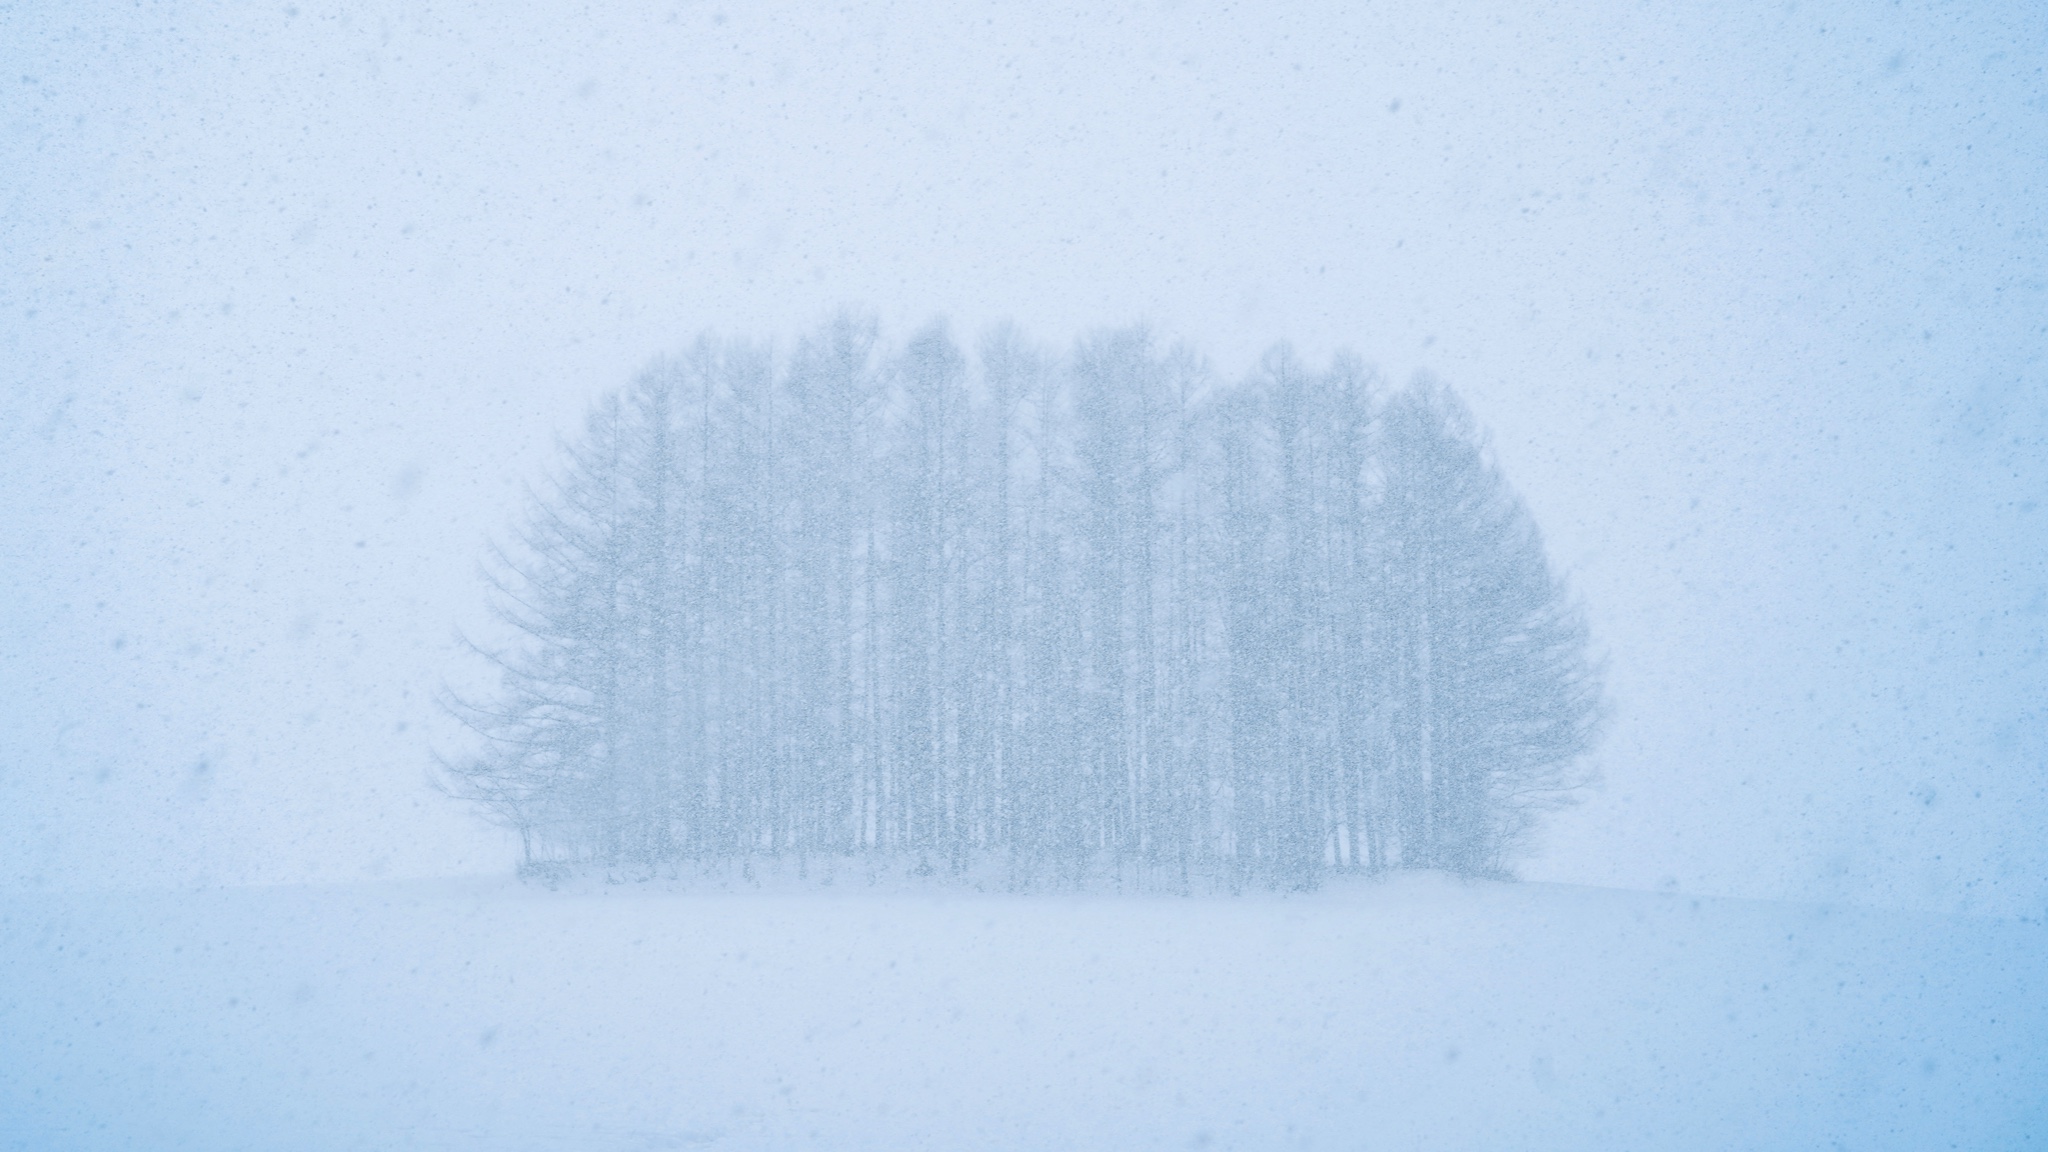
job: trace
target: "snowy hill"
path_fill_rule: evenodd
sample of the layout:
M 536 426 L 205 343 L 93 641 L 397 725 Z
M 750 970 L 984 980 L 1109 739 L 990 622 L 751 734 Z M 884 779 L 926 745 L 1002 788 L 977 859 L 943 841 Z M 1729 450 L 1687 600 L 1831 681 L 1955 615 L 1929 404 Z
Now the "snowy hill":
M 1424 874 L 1288 897 L 1019 896 L 851 885 L 758 892 L 672 892 L 625 884 L 560 892 L 482 881 L 157 894 L 12 896 L 0 901 L 0 1147 L 29 1149 L 1308 1148 L 1752 1149 L 2022 1147 L 2048 1140 L 2048 931 L 2044 926 L 1531 885 L 1466 884 Z

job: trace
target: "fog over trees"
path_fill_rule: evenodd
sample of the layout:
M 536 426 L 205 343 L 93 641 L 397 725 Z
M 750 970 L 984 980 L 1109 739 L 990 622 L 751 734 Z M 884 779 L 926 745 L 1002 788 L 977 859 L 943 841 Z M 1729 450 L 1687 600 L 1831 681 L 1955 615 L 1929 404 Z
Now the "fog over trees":
M 1580 789 L 1602 705 L 1585 626 L 1530 517 L 1491 461 L 1481 431 L 1448 386 L 1425 378 L 1393 391 L 1350 355 L 1317 367 L 1276 346 L 1244 381 L 1221 382 L 1192 350 L 1160 347 L 1142 328 L 1096 331 L 1058 356 L 1005 327 L 965 352 L 939 322 L 889 348 L 869 320 L 842 314 L 780 354 L 764 343 L 706 337 L 599 401 L 514 539 L 487 564 L 514 644 L 483 652 L 503 673 L 497 693 L 450 703 L 480 736 L 473 753 L 445 761 L 448 789 L 519 833 L 527 866 L 582 862 L 648 868 L 684 862 L 877 855 L 922 872 L 994 868 L 1013 887 L 1111 880 L 1160 887 L 1313 886 L 1325 872 L 1419 867 L 1498 875 L 1527 843 L 1536 818 Z

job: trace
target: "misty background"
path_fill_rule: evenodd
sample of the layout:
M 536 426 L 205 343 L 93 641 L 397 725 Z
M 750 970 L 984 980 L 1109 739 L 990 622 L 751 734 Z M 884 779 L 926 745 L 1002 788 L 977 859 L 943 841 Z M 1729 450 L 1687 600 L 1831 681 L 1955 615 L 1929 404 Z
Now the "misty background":
M 1614 4 L 1519 11 L 1149 6 L 1111 16 L 1038 8 L 770 4 L 605 10 L 300 4 L 99 10 L 23 5 L 0 27 L 0 492 L 0 887 L 155 886 L 508 872 L 514 844 L 429 788 L 430 751 L 459 739 L 435 692 L 482 674 L 453 636 L 490 627 L 476 564 L 596 396 L 705 329 L 793 337 L 845 302 L 873 308 L 894 337 L 941 313 L 965 339 L 1006 318 L 1052 341 L 1130 320 L 1194 342 L 1234 379 L 1276 338 L 1316 361 L 1348 345 L 1396 383 L 1427 368 L 1464 395 L 1587 608 L 1613 707 L 1596 794 L 1553 820 L 1525 877 L 1625 887 L 2037 915 L 2048 900 L 2048 512 L 2048 235 L 2048 14 L 2023 6 L 1748 6 L 1696 12 Z

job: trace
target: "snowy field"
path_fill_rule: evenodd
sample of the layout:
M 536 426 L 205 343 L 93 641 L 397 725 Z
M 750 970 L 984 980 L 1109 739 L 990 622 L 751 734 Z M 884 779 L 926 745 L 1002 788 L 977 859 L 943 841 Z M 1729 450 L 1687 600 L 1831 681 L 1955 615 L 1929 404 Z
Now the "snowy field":
M 114 895 L 53 894 L 0 899 L 0 1147 L 34 1149 L 1304 1148 L 1637 1149 L 2008 1148 L 2048 1143 L 2048 931 L 2041 926 L 1532 885 L 1461 883 L 1427 875 L 1337 886 L 1307 897 L 1023 896 L 863 887 L 679 892 L 596 884 L 562 892 L 483 881 Z

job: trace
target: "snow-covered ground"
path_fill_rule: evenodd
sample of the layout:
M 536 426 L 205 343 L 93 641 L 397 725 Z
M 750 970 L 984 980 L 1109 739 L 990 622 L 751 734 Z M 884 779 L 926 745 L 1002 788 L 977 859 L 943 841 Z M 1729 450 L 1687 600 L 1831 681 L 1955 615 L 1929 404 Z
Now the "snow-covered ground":
M 1411 875 L 1291 897 L 1023 896 L 854 884 L 748 892 L 589 885 L 553 892 L 505 881 L 0 898 L 0 1147 L 41 1149 L 1284 1148 L 1660 1149 L 2005 1148 L 2048 1142 L 2048 927 Z

